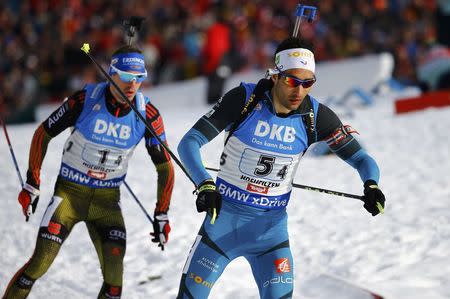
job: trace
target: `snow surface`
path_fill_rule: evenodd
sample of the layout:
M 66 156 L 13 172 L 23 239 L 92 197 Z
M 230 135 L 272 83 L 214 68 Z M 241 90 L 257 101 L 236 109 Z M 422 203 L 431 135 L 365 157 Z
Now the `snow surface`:
M 387 198 L 386 213 L 373 218 L 364 210 L 360 201 L 302 190 L 294 189 L 288 210 L 291 248 L 295 262 L 295 298 L 315 299 L 324 298 L 365 298 L 360 294 L 346 291 L 321 274 L 326 273 L 340 277 L 381 294 L 387 299 L 450 298 L 450 133 L 450 108 L 434 109 L 396 116 L 393 111 L 392 93 L 376 97 L 376 103 L 368 108 L 354 103 L 354 118 L 342 119 L 362 133 L 358 139 L 379 164 L 381 172 L 381 187 Z M 183 265 L 203 218 L 195 209 L 192 184 L 176 165 L 176 179 L 170 212 L 172 230 L 169 243 L 163 253 L 152 243 L 148 235 L 152 227 L 126 189 L 122 188 L 122 204 L 127 230 L 128 240 L 125 261 L 123 298 L 175 298 Z M 19 184 L 3 133 L 0 142 L 0 192 L 2 199 L 0 214 L 0 294 L 4 291 L 9 280 L 32 254 L 40 221 L 52 193 L 59 166 L 63 144 L 69 133 L 64 132 L 50 143 L 42 171 L 41 199 L 36 214 L 26 223 L 17 202 Z M 73 230 L 50 269 L 34 286 L 30 298 L 95 298 L 102 283 L 101 274 L 95 251 L 84 224 L 78 224 Z M 159 87 L 148 92 L 163 115 L 168 139 L 173 151 L 183 135 L 209 108 L 204 102 L 205 86 L 204 78 L 192 81 Z M 334 156 L 317 157 L 310 154 L 303 158 L 295 179 L 297 183 L 357 194 L 362 194 L 362 184 L 356 171 Z M 233 261 L 213 288 L 210 298 L 258 298 L 258 292 L 246 259 L 240 258 Z M 156 171 L 141 143 L 130 163 L 127 181 L 151 215 L 155 204 Z M 23 176 L 27 167 L 29 145 L 37 124 L 8 126 L 10 136 Z M 201 150 L 208 166 L 217 167 L 223 138 L 219 136 Z M 38 115 L 41 121 L 54 107 L 40 107 Z

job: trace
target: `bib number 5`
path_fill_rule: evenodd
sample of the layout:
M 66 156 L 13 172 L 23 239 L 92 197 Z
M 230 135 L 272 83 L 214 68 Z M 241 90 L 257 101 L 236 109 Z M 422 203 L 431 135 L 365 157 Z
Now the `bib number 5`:
M 257 165 L 257 167 L 254 172 L 255 175 L 260 176 L 266 176 L 272 172 L 274 163 L 276 158 L 272 156 L 267 156 L 261 155 L 259 158 Z
M 272 181 L 281 181 L 285 179 L 290 176 L 291 166 L 293 162 L 293 158 L 288 156 L 275 155 L 267 153 L 256 151 L 252 149 L 245 149 L 239 161 L 239 169 L 242 173 L 252 177 L 257 177 Z
M 273 170 L 273 166 L 275 162 L 276 158 L 276 157 L 271 156 L 267 156 L 261 155 L 258 161 L 257 166 L 260 167 L 255 169 L 254 174 L 261 177 L 269 175 Z M 289 166 L 285 165 L 281 167 L 281 168 L 276 174 L 276 176 L 283 180 L 285 179 L 287 173 L 288 167 Z

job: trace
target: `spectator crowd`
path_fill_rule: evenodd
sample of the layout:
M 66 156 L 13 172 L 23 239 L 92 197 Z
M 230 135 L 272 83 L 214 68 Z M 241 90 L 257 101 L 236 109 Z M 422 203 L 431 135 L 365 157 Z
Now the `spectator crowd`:
M 312 23 L 302 22 L 301 37 L 313 41 L 317 61 L 333 60 L 386 51 L 392 53 L 395 59 L 394 78 L 406 84 L 417 84 L 416 68 L 422 54 L 437 41 L 438 33 L 436 18 L 440 0 L 318 0 L 314 1 L 274 0 L 128 0 L 28 0 L 21 1 L 7 0 L 0 3 L 0 114 L 7 115 L 31 105 L 48 101 L 59 101 L 88 82 L 92 82 L 102 77 L 79 48 L 87 41 L 91 47 L 91 53 L 107 68 L 110 56 L 115 49 L 128 41 L 122 25 L 123 20 L 132 15 L 146 17 L 136 43 L 143 50 L 151 77 L 146 84 L 153 85 L 192 78 L 212 73 L 224 58 L 229 58 L 232 72 L 256 68 L 263 69 L 272 66 L 272 55 L 277 44 L 291 34 L 295 20 L 294 13 L 298 4 L 313 5 L 318 7 L 317 19 Z

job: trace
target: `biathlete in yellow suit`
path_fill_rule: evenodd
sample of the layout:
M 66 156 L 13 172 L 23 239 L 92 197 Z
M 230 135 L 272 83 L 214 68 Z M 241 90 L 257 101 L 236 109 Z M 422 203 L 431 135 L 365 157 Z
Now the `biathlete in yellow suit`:
M 126 247 L 126 231 L 120 205 L 120 185 L 124 180 L 127 172 L 128 162 L 137 144 L 144 138 L 146 147 L 158 173 L 157 186 L 157 199 L 154 215 L 153 241 L 162 247 L 168 240 L 170 229 L 168 213 L 174 181 L 174 169 L 169 156 L 132 109 L 119 95 L 115 88 L 106 83 L 87 84 L 84 89 L 71 96 L 38 127 L 33 137 L 30 152 L 26 183 L 18 198 L 27 219 L 36 208 L 39 197 L 40 175 L 41 166 L 50 140 L 71 126 L 72 131 L 64 146 L 62 161 L 53 196 L 45 212 L 41 222 L 34 253 L 30 259 L 12 278 L 2 298 L 26 298 L 36 280 L 46 273 L 75 224 L 82 221 L 86 223 L 90 237 L 96 249 L 103 274 L 103 284 L 97 298 L 120 298 L 122 291 L 123 261 Z M 109 71 L 113 80 L 146 119 L 160 139 L 166 143 L 163 121 L 158 111 L 139 90 L 142 82 L 147 76 L 143 55 L 140 50 L 131 46 L 124 46 L 113 54 Z

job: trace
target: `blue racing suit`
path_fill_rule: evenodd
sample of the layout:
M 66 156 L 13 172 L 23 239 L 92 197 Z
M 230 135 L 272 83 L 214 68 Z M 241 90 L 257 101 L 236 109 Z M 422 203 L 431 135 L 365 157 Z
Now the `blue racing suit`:
M 315 141 L 326 141 L 332 151 L 358 170 L 363 181 L 370 179 L 378 182 L 379 172 L 376 163 L 361 147 L 351 134 L 352 130 L 347 126 L 343 126 L 338 117 L 328 108 L 307 95 L 298 109 L 288 114 L 275 114 L 269 89 L 267 90 L 247 117 L 236 129 L 225 144 L 216 181 L 217 190 L 221 193 L 223 201 L 220 215 L 214 225 L 210 224 L 210 217 L 206 216 L 184 267 L 177 298 L 207 298 L 211 289 L 227 265 L 237 257 L 243 256 L 249 261 L 261 298 L 291 298 L 293 294 L 294 269 L 287 230 L 287 218 L 286 207 L 290 199 L 292 184 L 300 159 L 309 146 L 307 128 L 301 117 L 314 110 Z M 200 147 L 210 141 L 223 130 L 229 130 L 231 124 L 239 119 L 239 114 L 255 88 L 255 84 L 244 83 L 230 91 L 185 134 L 178 147 L 180 158 L 197 185 L 210 177 L 201 163 Z

